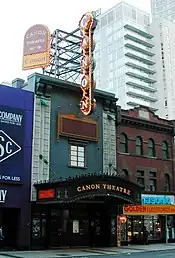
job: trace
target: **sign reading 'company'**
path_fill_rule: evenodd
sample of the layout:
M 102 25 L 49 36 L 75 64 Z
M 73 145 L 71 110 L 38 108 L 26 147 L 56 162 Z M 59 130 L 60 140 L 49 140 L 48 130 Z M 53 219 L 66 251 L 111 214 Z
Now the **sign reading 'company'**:
M 50 32 L 48 28 L 44 25 L 40 24 L 37 24 L 28 29 L 24 36 L 23 57 L 23 70 L 27 70 L 37 68 L 43 68 L 47 67 L 50 63 Z

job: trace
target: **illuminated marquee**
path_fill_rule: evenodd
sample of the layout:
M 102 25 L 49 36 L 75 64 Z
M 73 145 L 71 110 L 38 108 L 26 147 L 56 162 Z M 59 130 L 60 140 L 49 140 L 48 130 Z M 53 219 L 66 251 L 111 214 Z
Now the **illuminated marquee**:
M 79 23 L 80 30 L 82 38 L 80 46 L 81 46 L 82 52 L 82 56 L 80 64 L 82 72 L 82 79 L 81 83 L 82 97 L 80 103 L 80 108 L 82 112 L 84 115 L 88 115 L 92 114 L 94 110 L 96 105 L 96 101 L 94 98 L 94 94 L 95 82 L 93 76 L 93 72 L 95 68 L 95 63 L 93 57 L 93 53 L 95 46 L 93 38 L 94 31 L 97 25 L 97 20 L 96 20 L 93 12 L 89 12 L 85 14 L 84 14 L 81 19 Z
M 113 191 L 123 193 L 121 194 L 131 195 L 131 191 L 130 190 L 117 185 L 105 184 L 106 183 L 100 184 L 94 184 L 96 183 L 92 184 L 86 185 L 77 186 L 77 191 L 80 192 L 89 191 L 96 190 L 100 190 L 100 189 L 109 191 Z

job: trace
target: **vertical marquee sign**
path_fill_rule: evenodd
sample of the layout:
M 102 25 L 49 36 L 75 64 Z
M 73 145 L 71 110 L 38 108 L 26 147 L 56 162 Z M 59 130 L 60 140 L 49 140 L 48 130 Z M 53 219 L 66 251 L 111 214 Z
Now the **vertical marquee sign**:
M 44 25 L 40 24 L 36 24 L 28 29 L 24 36 L 23 57 L 23 70 L 26 70 L 38 68 L 46 68 L 50 63 L 50 32 L 48 28 Z
M 88 115 L 92 114 L 94 110 L 96 105 L 96 101 L 94 98 L 94 94 L 95 82 L 93 76 L 93 72 L 95 68 L 95 63 L 93 57 L 93 53 L 95 46 L 93 38 L 94 32 L 95 29 L 97 25 L 97 21 L 93 12 L 89 12 L 85 14 L 84 14 L 81 19 L 79 23 L 80 30 L 82 38 L 80 46 L 81 46 L 82 52 L 82 58 L 80 64 L 83 76 L 82 77 L 81 83 L 82 97 L 80 103 L 80 108 L 82 112 L 84 115 Z

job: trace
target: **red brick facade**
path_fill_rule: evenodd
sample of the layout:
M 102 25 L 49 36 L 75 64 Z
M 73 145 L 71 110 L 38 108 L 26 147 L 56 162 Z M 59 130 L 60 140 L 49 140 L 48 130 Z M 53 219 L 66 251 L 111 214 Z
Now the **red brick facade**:
M 156 176 L 155 180 L 156 184 L 156 192 L 165 192 L 163 191 L 171 192 L 175 189 L 174 184 L 174 164 L 173 160 L 174 146 L 174 122 L 161 119 L 155 115 L 147 109 L 141 107 L 131 110 L 127 111 L 121 110 L 121 118 L 119 124 L 117 128 L 117 166 L 119 171 L 123 170 L 128 173 L 129 179 L 132 181 L 137 182 L 140 171 L 144 173 L 144 181 L 145 191 L 151 191 L 150 186 L 150 181 L 152 173 Z M 142 141 L 143 151 L 141 155 L 136 153 L 136 137 L 139 136 Z M 150 152 L 148 149 L 148 144 L 149 138 L 153 140 L 155 144 L 155 157 L 151 157 Z M 121 134 L 124 133 L 127 139 L 127 149 L 126 153 L 122 150 L 121 143 Z M 167 147 L 168 158 L 163 157 L 163 152 L 162 147 L 164 143 L 167 143 Z M 169 191 L 165 186 L 165 177 L 169 177 Z

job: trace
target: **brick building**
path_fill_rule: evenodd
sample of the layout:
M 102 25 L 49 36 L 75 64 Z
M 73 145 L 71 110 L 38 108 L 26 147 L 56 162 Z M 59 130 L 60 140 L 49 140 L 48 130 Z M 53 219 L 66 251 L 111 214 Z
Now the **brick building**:
M 169 121 L 161 119 L 149 110 L 143 107 L 139 107 L 129 111 L 121 110 L 120 124 L 117 128 L 117 163 L 118 169 L 127 175 L 131 181 L 135 181 L 140 184 L 144 185 L 145 191 L 162 192 L 170 192 L 174 190 L 174 164 L 173 160 L 174 138 L 174 121 Z
M 162 119 L 157 116 L 147 108 L 143 107 L 139 107 L 127 111 L 118 109 L 118 124 L 116 132 L 117 138 L 117 170 L 131 181 L 136 182 L 144 187 L 141 199 L 143 204 L 147 204 L 151 205 L 158 204 L 160 205 L 165 204 L 175 204 L 173 192 L 175 188 L 174 177 L 174 121 L 169 121 Z M 137 216 L 128 217 L 128 231 L 132 242 L 138 242 L 140 229 L 145 226 L 149 233 L 149 238 L 150 242 L 175 242 L 175 219 L 173 215 L 168 216 L 156 214 L 156 216 L 141 216 L 138 212 Z

